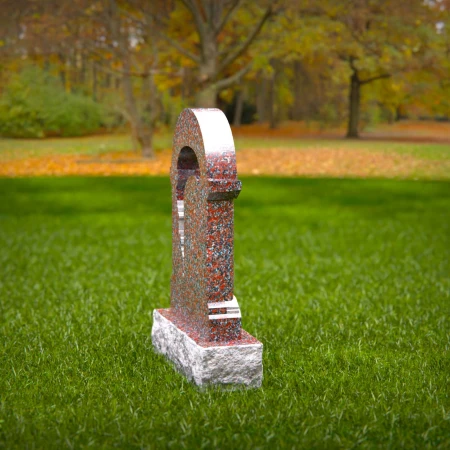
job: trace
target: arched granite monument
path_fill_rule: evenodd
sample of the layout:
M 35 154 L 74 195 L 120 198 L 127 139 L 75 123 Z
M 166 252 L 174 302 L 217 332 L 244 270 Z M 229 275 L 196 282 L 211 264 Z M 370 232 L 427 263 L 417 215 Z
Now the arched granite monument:
M 249 386 L 260 386 L 262 381 L 262 343 L 242 329 L 240 308 L 234 294 L 234 201 L 239 195 L 242 185 L 237 176 L 235 149 L 231 130 L 225 115 L 218 109 L 185 109 L 179 117 L 174 134 L 171 173 L 172 195 L 172 250 L 173 268 L 171 282 L 171 304 L 169 309 L 154 310 L 152 336 L 155 349 L 169 358 L 182 373 L 199 385 L 208 384 L 243 384 Z

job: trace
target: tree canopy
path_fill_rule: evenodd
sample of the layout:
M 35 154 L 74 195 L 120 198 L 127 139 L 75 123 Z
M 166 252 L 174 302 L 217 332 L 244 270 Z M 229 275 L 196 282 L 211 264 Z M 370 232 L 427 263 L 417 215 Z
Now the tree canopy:
M 2 134 L 17 135 L 21 127 L 19 117 L 33 117 L 32 100 L 24 103 L 26 87 L 24 83 L 31 66 L 47 74 L 36 74 L 38 80 L 46 80 L 55 93 L 49 104 L 65 92 L 71 100 L 78 98 L 78 105 L 84 104 L 82 116 L 96 127 L 129 124 L 136 144 L 148 158 L 153 156 L 152 139 L 154 129 L 159 123 L 171 124 L 184 106 L 219 107 L 224 108 L 237 126 L 244 120 L 268 121 L 273 128 L 281 120 L 312 120 L 327 124 L 347 123 L 347 137 L 358 137 L 362 125 L 375 120 L 393 121 L 405 116 L 426 116 L 448 119 L 450 79 L 448 26 L 450 6 L 448 0 L 319 0 L 265 0 L 258 2 L 247 0 L 67 0 L 19 1 L 13 3 L 1 0 L 2 36 L 0 40 L 1 69 L 0 86 L 2 119 L 11 125 L 1 129 Z M 51 133 L 68 134 L 71 128 L 45 124 L 42 120 L 39 135 Z M 77 133 L 87 132 L 92 126 L 78 127 Z M 22 105 L 22 116 L 16 114 L 18 105 Z M 11 112 L 10 103 L 17 107 Z

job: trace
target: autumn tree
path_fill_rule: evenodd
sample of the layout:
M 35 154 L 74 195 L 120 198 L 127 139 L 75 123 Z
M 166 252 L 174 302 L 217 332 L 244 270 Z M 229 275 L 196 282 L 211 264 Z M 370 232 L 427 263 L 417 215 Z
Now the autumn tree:
M 152 18 L 158 26 L 161 38 L 196 68 L 197 86 L 196 105 L 204 107 L 215 107 L 217 103 L 217 96 L 220 91 L 233 85 L 249 72 L 252 66 L 252 60 L 248 58 L 248 51 L 260 34 L 263 28 L 269 19 L 275 12 L 274 0 L 258 3 L 242 0 L 181 0 L 176 3 L 174 11 L 170 15 L 165 17 L 161 14 L 151 14 Z M 179 28 L 180 18 L 183 26 Z
M 134 21 L 131 14 L 127 14 L 129 7 L 128 3 L 119 4 L 117 0 L 105 0 L 97 3 L 97 8 L 93 14 L 94 22 L 97 26 L 96 47 L 94 51 L 101 55 L 104 50 L 115 59 L 115 71 L 120 74 L 121 78 L 126 108 L 126 116 L 131 125 L 133 138 L 139 143 L 144 157 L 154 158 L 153 141 L 153 133 L 158 113 L 158 106 L 157 89 L 155 85 L 152 72 L 157 64 L 157 47 L 154 41 L 150 41 L 150 52 L 140 56 L 145 60 L 140 70 L 136 70 L 133 66 L 133 57 L 139 43 L 143 41 L 143 36 L 151 35 L 151 30 L 141 30 L 138 22 Z M 144 91 L 148 96 L 143 108 L 147 107 L 150 118 L 145 123 L 141 111 L 140 111 L 133 84 L 133 77 L 140 77 L 147 85 L 148 89 Z
M 346 64 L 349 70 L 349 95 L 348 100 L 349 108 L 347 132 L 347 138 L 359 138 L 359 128 L 362 87 L 381 79 L 385 79 L 414 67 L 427 55 L 427 50 L 432 46 L 436 33 L 433 12 L 428 3 L 421 0 L 413 0 L 406 2 L 395 0 L 350 0 L 352 1 L 322 2 L 321 9 L 326 19 L 329 19 L 329 36 L 332 48 L 338 58 Z
M 413 111 L 419 114 L 448 115 L 449 65 L 449 0 L 412 0 L 408 2 L 393 0 L 264 0 L 257 2 L 246 0 L 43 0 L 18 0 L 14 2 L 0 0 L 2 35 L 0 39 L 0 91 L 12 74 L 28 64 L 35 64 L 45 71 L 58 76 L 67 94 L 90 96 L 107 112 L 99 123 L 121 125 L 124 117 L 129 122 L 134 141 L 146 157 L 153 157 L 153 130 L 159 121 L 172 122 L 184 106 L 226 107 L 234 101 L 236 126 L 244 111 L 258 110 L 254 118 L 269 122 L 273 128 L 282 119 L 311 120 L 335 124 L 348 116 L 347 137 L 357 137 L 361 122 L 381 112 L 391 120 Z
M 15 14 L 20 22 L 18 28 L 22 36 L 7 40 L 15 43 L 17 55 L 44 60 L 45 64 L 58 66 L 62 84 L 70 91 L 74 85 L 83 87 L 87 80 L 87 70 L 89 65 L 92 73 L 92 96 L 97 100 L 98 72 L 104 73 L 103 79 L 110 84 L 111 78 L 120 82 L 115 85 L 122 89 L 122 96 L 114 96 L 119 99 L 123 96 L 124 107 L 118 106 L 120 112 L 129 122 L 134 142 L 141 148 L 143 157 L 154 157 L 153 144 L 153 130 L 160 113 L 160 105 L 158 91 L 154 79 L 158 58 L 158 37 L 152 34 L 152 29 L 142 27 L 139 21 L 133 20 L 134 8 L 131 2 L 119 0 L 78 0 L 58 2 L 53 0 L 34 2 L 30 0 L 21 0 L 23 4 L 22 14 Z M 154 1 L 151 6 L 156 9 L 161 2 Z
M 273 21 L 263 40 L 258 43 L 258 55 L 259 80 L 255 94 L 259 121 L 268 122 L 272 129 L 279 121 L 289 118 L 296 120 L 315 120 L 324 115 L 322 109 L 325 103 L 327 108 L 335 106 L 330 104 L 329 99 L 335 88 L 333 79 L 339 71 L 337 58 L 331 50 L 333 45 L 330 35 L 331 22 L 325 15 L 319 3 L 309 0 L 284 0 L 281 6 L 281 11 Z

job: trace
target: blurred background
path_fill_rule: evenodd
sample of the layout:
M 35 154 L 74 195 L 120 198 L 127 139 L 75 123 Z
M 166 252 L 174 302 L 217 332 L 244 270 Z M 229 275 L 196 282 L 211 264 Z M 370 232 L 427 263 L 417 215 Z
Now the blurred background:
M 179 113 L 185 107 L 218 107 L 224 110 L 238 138 L 277 138 L 332 139 L 345 137 L 449 143 L 450 91 L 450 44 L 448 32 L 450 4 L 447 0 L 319 0 L 264 0 L 256 2 L 243 0 L 98 0 L 45 1 L 19 0 L 1 2 L 0 136 L 11 138 L 46 138 L 97 135 L 94 141 L 67 141 L 51 151 L 38 143 L 17 145 L 11 141 L 2 141 L 3 160 L 13 157 L 47 153 L 103 153 L 133 150 L 133 157 L 155 158 L 156 152 L 170 147 L 171 131 Z M 243 144 L 252 148 L 262 147 L 261 142 L 244 140 Z M 10 167 L 4 174 L 15 174 L 19 169 Z M 271 142 L 271 147 L 284 146 L 279 141 Z M 98 135 L 114 134 L 100 141 Z
M 440 0 L 0 0 L 0 449 L 131 448 L 241 449 L 330 448 L 450 448 L 450 230 L 450 1 Z M 198 391 L 153 352 L 150 333 L 153 309 L 170 306 L 172 212 L 169 173 L 174 125 L 183 107 L 220 107 L 228 117 L 235 139 L 238 174 L 244 185 L 235 207 L 235 294 L 242 308 L 243 328 L 264 343 L 264 388 L 245 392 Z

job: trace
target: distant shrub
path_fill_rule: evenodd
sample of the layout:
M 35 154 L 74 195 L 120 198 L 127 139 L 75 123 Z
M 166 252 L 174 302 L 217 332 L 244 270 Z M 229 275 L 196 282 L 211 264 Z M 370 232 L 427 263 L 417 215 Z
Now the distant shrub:
M 58 78 L 37 67 L 28 67 L 17 74 L 13 75 L 4 89 L 0 98 L 0 134 L 9 137 L 44 137 L 49 134 L 55 134 L 63 136 L 79 136 L 96 130 L 101 126 L 103 113 L 102 106 L 83 94 L 71 93 L 65 91 Z

